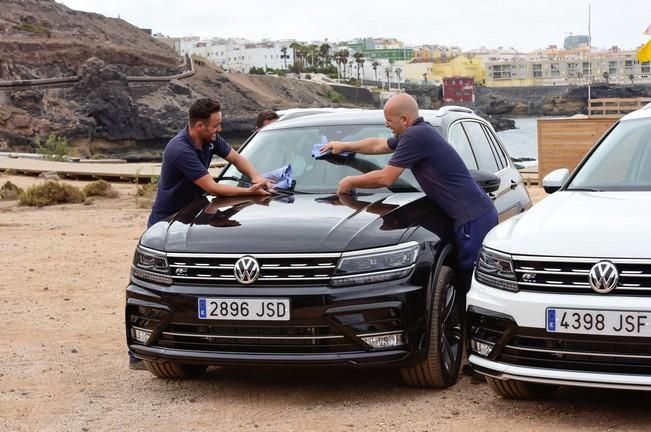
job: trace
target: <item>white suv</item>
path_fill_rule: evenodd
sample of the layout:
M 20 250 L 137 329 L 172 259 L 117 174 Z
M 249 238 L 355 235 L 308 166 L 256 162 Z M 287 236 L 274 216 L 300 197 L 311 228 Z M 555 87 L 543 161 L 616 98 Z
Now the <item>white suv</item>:
M 555 170 L 544 178 L 543 187 L 551 195 L 527 212 L 501 223 L 489 233 L 484 241 L 467 301 L 470 363 L 476 371 L 485 375 L 491 388 L 503 397 L 527 399 L 544 396 L 560 385 L 646 390 L 651 389 L 651 103 L 644 108 L 622 118 L 592 149 L 571 175 L 567 169 Z

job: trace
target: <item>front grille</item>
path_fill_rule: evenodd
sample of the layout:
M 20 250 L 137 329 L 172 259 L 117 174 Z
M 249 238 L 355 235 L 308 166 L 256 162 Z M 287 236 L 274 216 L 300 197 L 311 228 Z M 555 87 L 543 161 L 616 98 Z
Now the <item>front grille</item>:
M 651 373 L 651 345 L 648 340 L 636 338 L 596 337 L 581 335 L 550 335 L 544 331 L 531 329 L 520 329 L 514 336 L 505 341 L 505 345 L 497 357 L 497 361 L 524 366 L 583 371 L 610 373 L 643 374 L 647 375 Z
M 590 285 L 588 277 L 591 267 L 604 259 L 595 258 L 575 259 L 569 258 L 547 257 L 513 256 L 519 290 L 554 293 L 583 294 L 595 294 Z M 651 294 L 651 260 L 636 260 L 608 259 L 617 267 L 619 274 L 619 284 L 611 293 L 617 295 L 645 296 Z
M 191 324 L 171 323 L 161 334 L 155 345 L 161 347 L 187 350 L 237 352 L 292 353 L 320 353 L 358 351 L 362 349 L 358 346 L 352 343 L 340 333 L 328 325 L 302 326 L 245 326 L 233 327 L 201 324 L 197 325 Z
M 260 254 L 254 255 L 260 266 L 260 277 L 251 285 L 299 285 L 325 283 L 329 281 L 341 254 L 288 254 L 284 255 L 276 254 Z M 224 284 L 238 284 L 235 278 L 234 265 L 245 254 L 202 254 L 168 253 L 168 260 L 174 282 L 178 284 L 213 284 L 217 282 Z

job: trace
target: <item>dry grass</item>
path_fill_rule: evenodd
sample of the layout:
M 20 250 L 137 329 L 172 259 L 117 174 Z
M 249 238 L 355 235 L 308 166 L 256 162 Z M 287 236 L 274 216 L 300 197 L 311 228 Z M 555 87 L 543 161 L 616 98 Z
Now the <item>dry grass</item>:
M 45 183 L 31 186 L 19 196 L 19 204 L 23 206 L 30 206 L 41 207 L 51 205 L 66 203 L 84 203 L 85 197 L 83 191 L 76 187 L 68 184 L 60 183 L 53 181 L 47 181 Z

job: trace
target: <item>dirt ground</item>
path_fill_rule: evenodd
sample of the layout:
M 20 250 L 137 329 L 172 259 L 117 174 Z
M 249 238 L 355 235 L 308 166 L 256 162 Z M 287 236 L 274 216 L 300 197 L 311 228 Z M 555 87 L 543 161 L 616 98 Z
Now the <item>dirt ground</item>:
M 564 388 L 553 400 L 544 402 L 515 402 L 497 398 L 484 383 L 474 384 L 465 376 L 455 387 L 445 390 L 418 390 L 403 386 L 395 370 L 320 369 L 213 369 L 201 380 L 169 381 L 158 379 L 147 372 L 128 370 L 124 329 L 123 302 L 133 250 L 144 227 L 148 211 L 135 205 L 135 185 L 118 184 L 119 199 L 97 199 L 90 205 L 62 205 L 36 209 L 17 206 L 16 202 L 0 202 L 1 276 L 0 291 L 0 431 L 112 431 L 116 430 L 225 431 L 251 430 L 316 431 L 437 431 L 575 431 L 648 430 L 650 417 L 646 393 Z M 9 180 L 23 187 L 39 180 L 31 177 L 0 176 L 0 183 Z M 537 188 L 531 194 L 537 199 L 545 195 Z

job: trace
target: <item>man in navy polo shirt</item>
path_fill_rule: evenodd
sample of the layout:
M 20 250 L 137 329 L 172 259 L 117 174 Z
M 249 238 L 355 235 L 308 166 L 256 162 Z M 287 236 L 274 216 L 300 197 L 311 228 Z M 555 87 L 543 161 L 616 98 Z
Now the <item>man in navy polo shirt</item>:
M 221 130 L 222 115 L 219 102 L 205 98 L 195 101 L 190 107 L 188 125 L 169 141 L 164 151 L 160 177 L 157 193 L 148 222 L 148 227 L 175 213 L 206 192 L 213 195 L 223 196 L 270 195 L 265 188 L 273 185 L 260 175 L 250 161 L 232 149 L 222 137 L 218 134 Z M 252 180 L 252 187 L 245 188 L 216 183 L 207 170 L 214 154 L 224 158 Z
M 393 131 L 395 136 L 391 138 L 369 138 L 354 142 L 331 142 L 322 147 L 322 151 L 331 150 L 335 154 L 346 152 L 355 152 L 365 154 L 384 154 L 393 152 L 391 159 L 383 169 L 369 172 L 362 175 L 345 177 L 339 182 L 338 194 L 346 194 L 351 192 L 353 188 L 366 188 L 387 187 L 393 184 L 405 169 L 409 168 L 429 199 L 435 202 L 452 219 L 458 252 L 458 260 L 464 288 L 469 289 L 473 267 L 483 240 L 488 231 L 498 223 L 497 211 L 492 202 L 472 177 L 461 158 L 451 145 L 440 136 L 432 126 L 425 122 L 419 115 L 417 102 L 410 96 L 404 93 L 393 97 L 385 104 L 384 111 L 387 127 Z

